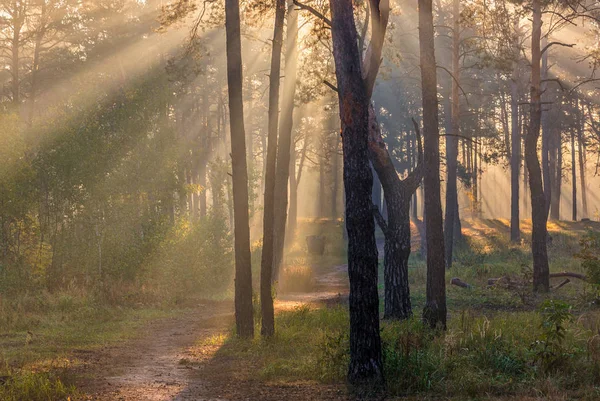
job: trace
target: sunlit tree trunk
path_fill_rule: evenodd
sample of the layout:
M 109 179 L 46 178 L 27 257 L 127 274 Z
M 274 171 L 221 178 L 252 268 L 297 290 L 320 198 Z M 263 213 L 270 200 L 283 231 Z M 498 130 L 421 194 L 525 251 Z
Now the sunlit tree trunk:
M 287 236 L 289 241 L 292 241 L 295 235 L 297 225 L 298 203 L 298 187 L 300 184 L 305 163 L 308 146 L 308 136 L 305 136 L 299 160 L 297 173 L 295 173 L 295 152 L 294 150 L 293 165 L 291 166 L 290 183 L 290 203 L 288 221 L 288 232 Z
M 331 204 L 331 209 L 330 207 L 332 221 L 336 221 L 338 216 L 337 203 L 338 199 L 339 185 L 339 152 L 340 138 L 337 134 L 334 140 L 334 146 L 332 156 L 332 178 L 333 182 Z
M 550 152 L 551 142 L 550 131 L 547 122 L 547 112 L 545 113 L 541 110 L 541 117 L 542 155 L 542 168 L 543 186 L 546 202 L 546 214 L 549 215 L 551 205 L 552 193 L 552 184 L 550 160 Z M 547 57 L 548 51 L 541 55 L 541 63 L 540 100 L 540 109 L 542 100 L 546 91 L 546 83 L 544 82 L 547 78 L 548 68 L 548 59 Z M 546 46 L 547 39 L 544 35 L 541 45 L 542 47 Z
M 279 137 L 275 183 L 274 245 L 273 277 L 274 281 L 278 280 L 279 272 L 283 258 L 286 234 L 286 226 L 288 206 L 288 184 L 290 176 L 290 167 L 291 153 L 294 152 L 292 135 L 293 129 L 294 98 L 296 93 L 298 15 L 293 2 L 289 0 L 287 15 L 287 27 L 285 49 L 284 81 L 280 132 Z M 293 169 L 291 175 L 296 174 Z
M 446 265 L 449 269 L 452 265 L 453 253 L 453 247 L 456 239 L 454 237 L 455 230 L 456 214 L 458 207 L 457 169 L 458 161 L 458 138 L 460 126 L 460 106 L 459 91 L 460 69 L 459 61 L 460 29 L 460 17 L 459 0 L 453 0 L 453 21 L 452 60 L 452 73 L 454 78 L 452 82 L 451 125 L 451 135 L 446 136 L 447 150 L 446 157 L 447 161 L 446 201 L 444 234 L 445 236 L 445 251 Z
M 584 135 L 583 133 L 585 125 L 585 114 L 583 110 L 583 105 L 580 105 L 578 98 L 577 101 L 577 109 L 579 110 L 579 114 L 580 118 L 578 124 L 577 129 L 579 157 L 580 185 L 581 190 L 582 208 L 582 217 L 588 217 L 587 200 L 585 170 L 585 150 Z
M 552 131 L 551 148 L 551 179 L 553 180 L 551 198 L 551 218 L 554 220 L 560 220 L 560 202 L 562 186 L 562 170 L 563 166 L 562 159 L 562 134 L 559 128 Z
M 243 108 L 242 85 L 242 67 L 240 25 L 239 0 L 225 0 L 227 72 L 230 117 L 233 196 L 234 212 L 235 276 L 235 310 L 237 335 L 243 337 L 252 337 L 254 333 L 252 294 L 252 283 L 250 241 L 248 201 L 248 181 Z
M 519 93 L 518 88 L 519 78 L 519 61 L 518 63 L 519 49 L 516 42 L 515 46 L 512 77 L 510 82 L 511 90 L 511 153 L 510 157 L 511 179 L 511 242 L 519 242 L 521 238 L 520 233 L 520 207 L 519 180 L 521 161 L 521 139 L 519 121 Z M 520 32 L 518 19 L 515 19 L 515 32 Z
M 333 46 L 338 91 L 344 160 L 345 207 L 345 220 L 348 238 L 348 269 L 350 285 L 349 303 L 350 315 L 350 363 L 347 377 L 352 384 L 373 383 L 384 383 L 383 366 L 379 326 L 379 300 L 377 286 L 378 259 L 375 239 L 371 197 L 373 180 L 368 157 L 369 107 L 369 95 L 366 90 L 361 71 L 361 63 L 351 0 L 330 0 Z
M 575 136 L 575 129 L 571 127 L 571 161 L 572 183 L 572 220 L 577 222 L 577 190 L 576 159 Z
M 419 16 L 419 33 L 423 114 L 424 158 L 424 177 L 427 251 L 427 269 L 426 302 L 423 312 L 423 318 L 432 327 L 446 328 L 446 305 L 444 240 L 442 214 L 440 194 L 440 159 L 436 64 L 434 46 L 434 33 L 432 0 L 418 0 Z
M 267 143 L 267 154 L 265 180 L 263 228 L 263 244 L 261 260 L 261 285 L 260 292 L 262 319 L 261 334 L 266 337 L 274 335 L 274 313 L 272 291 L 272 280 L 274 256 L 274 223 L 276 166 L 277 154 L 279 106 L 279 96 L 284 17 L 285 13 L 285 0 L 277 0 L 276 5 L 274 31 L 269 82 L 268 136 Z M 288 151 L 289 147 L 284 150 Z
M 29 112 L 27 120 L 27 124 L 30 126 L 32 125 L 35 109 L 35 104 L 38 88 L 38 78 L 40 66 L 40 56 L 42 45 L 42 41 L 45 35 L 47 20 L 46 22 L 47 8 L 46 1 L 42 0 L 40 10 L 40 14 L 39 19 L 40 23 L 35 34 L 34 53 L 32 62 L 31 81 L 31 85 L 29 99 Z
M 525 141 L 525 156 L 527 168 L 529 175 L 529 184 L 531 195 L 532 221 L 533 286 L 534 291 L 540 291 L 545 292 L 549 290 L 549 270 L 547 250 L 547 216 L 546 198 L 542 181 L 542 173 L 537 154 L 537 145 L 540 134 L 541 116 L 541 73 L 540 69 L 541 55 L 540 43 L 541 39 L 542 14 L 540 0 L 533 0 L 532 4 L 533 12 L 531 60 L 531 87 L 529 127 Z

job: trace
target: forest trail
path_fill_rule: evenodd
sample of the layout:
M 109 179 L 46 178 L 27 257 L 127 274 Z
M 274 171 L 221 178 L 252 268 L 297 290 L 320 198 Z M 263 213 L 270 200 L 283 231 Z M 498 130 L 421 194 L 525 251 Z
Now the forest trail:
M 312 383 L 284 384 L 259 382 L 252 379 L 247 367 L 239 367 L 226 356 L 217 356 L 220 345 L 215 340 L 229 331 L 234 323 L 233 302 L 206 302 L 199 304 L 186 315 L 152 322 L 144 330 L 141 336 L 128 342 L 94 352 L 84 356 L 85 362 L 78 387 L 86 395 L 84 399 L 103 401 L 137 401 L 238 400 L 245 399 L 278 400 L 288 398 L 299 400 L 319 399 L 328 400 L 345 399 L 340 388 Z M 318 273 L 314 292 L 289 294 L 278 297 L 275 306 L 277 311 L 292 309 L 300 305 L 337 303 L 346 298 L 348 289 L 347 265 L 340 265 Z

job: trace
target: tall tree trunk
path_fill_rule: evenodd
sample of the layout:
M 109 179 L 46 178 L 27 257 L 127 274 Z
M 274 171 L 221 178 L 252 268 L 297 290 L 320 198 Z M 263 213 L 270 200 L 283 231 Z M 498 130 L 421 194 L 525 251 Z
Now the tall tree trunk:
M 47 8 L 46 1 L 42 0 L 39 19 L 40 21 L 40 25 L 37 30 L 35 36 L 34 52 L 32 61 L 31 84 L 29 99 L 29 111 L 27 121 L 28 126 L 31 127 L 33 120 L 35 109 L 35 103 L 37 95 L 38 85 L 38 79 L 40 64 L 40 56 L 42 44 L 42 41 L 45 35 L 46 29 Z
M 552 184 L 550 158 L 551 136 L 547 121 L 548 112 L 541 111 L 541 118 L 542 154 L 542 168 L 543 186 L 546 202 L 546 214 L 549 215 L 551 205 L 552 191 Z M 546 85 L 545 80 L 547 79 L 548 69 L 548 59 L 547 57 L 548 51 L 541 55 L 541 63 L 540 100 L 540 108 L 542 108 L 541 103 L 545 93 L 546 93 Z M 541 40 L 541 44 L 542 48 L 546 46 L 547 38 L 545 35 Z
M 518 62 L 519 48 L 515 43 L 515 59 L 513 62 L 513 70 L 510 84 L 511 88 L 511 152 L 510 160 L 511 178 L 511 242 L 520 242 L 520 205 L 519 180 L 521 161 L 521 139 L 519 121 L 519 95 L 518 91 L 519 73 L 519 64 Z M 515 32 L 520 31 L 518 19 L 515 19 Z
M 288 232 L 287 236 L 289 241 L 293 241 L 297 225 L 298 206 L 298 187 L 299 187 L 306 158 L 306 155 L 308 147 L 308 136 L 306 136 L 303 142 L 303 146 L 301 151 L 297 174 L 295 171 L 295 150 L 292 158 L 293 159 L 293 165 L 289 168 L 291 169 L 290 180 L 290 203 L 288 221 Z
M 19 69 L 20 65 L 21 31 L 24 21 L 24 10 L 21 8 L 23 3 L 18 3 L 14 0 L 13 5 L 13 33 L 11 41 L 11 52 L 12 50 L 11 68 L 12 82 L 11 80 L 12 92 L 12 101 L 14 106 L 18 107 L 20 103 L 20 73 Z
M 563 153 L 562 155 L 561 131 L 558 128 L 554 133 L 554 140 L 552 152 L 555 154 L 556 164 L 553 175 L 554 181 L 552 195 L 552 205 L 553 219 L 558 221 L 560 218 L 560 204 L 562 185 Z
M 442 211 L 440 195 L 440 167 L 438 110 L 436 64 L 434 46 L 434 33 L 432 0 L 418 0 L 419 18 L 419 31 L 423 117 L 424 151 L 424 164 L 425 168 L 424 177 L 427 251 L 427 267 L 426 304 L 423 311 L 423 318 L 432 327 L 439 327 L 446 328 L 446 304 L 444 242 Z
M 331 210 L 331 217 L 333 221 L 337 221 L 338 215 L 337 205 L 339 188 L 339 152 L 340 138 L 337 134 L 334 143 L 334 147 L 332 157 L 333 157 L 332 168 L 332 177 L 333 185 L 331 195 L 332 193 L 330 212 Z
M 242 337 L 248 338 L 253 336 L 254 330 L 252 296 L 252 282 L 248 200 L 248 180 L 245 139 L 242 88 L 242 67 L 240 25 L 239 0 L 225 0 L 227 70 L 231 136 L 232 178 L 234 213 L 235 274 L 235 305 L 236 327 L 237 334 Z
M 453 0 L 453 21 L 452 68 L 453 77 L 452 84 L 451 125 L 451 136 L 446 136 L 447 152 L 446 156 L 447 162 L 446 201 L 444 234 L 445 238 L 445 251 L 446 265 L 449 269 L 452 266 L 456 214 L 458 207 L 457 169 L 458 159 L 458 137 L 460 126 L 460 109 L 459 88 L 460 72 L 459 59 L 460 29 L 459 18 L 460 20 L 459 0 Z
M 418 197 L 417 192 L 419 191 L 415 191 L 412 197 L 412 220 L 416 222 L 418 221 Z M 415 140 L 410 142 L 413 144 L 411 146 L 412 152 L 412 167 L 415 168 L 417 164 L 417 150 L 416 141 L 416 137 Z
M 587 200 L 585 175 L 585 151 L 584 134 L 583 134 L 585 123 L 585 114 L 583 110 L 583 104 L 580 110 L 579 103 L 579 98 L 577 101 L 577 109 L 579 110 L 580 120 L 578 126 L 578 130 L 577 134 L 578 138 L 579 162 L 580 178 L 580 182 L 582 205 L 582 217 L 588 217 Z
M 370 106 L 370 115 L 369 154 L 374 168 L 383 186 L 388 217 L 386 222 L 377 207 L 373 205 L 375 217 L 385 237 L 384 252 L 384 319 L 406 319 L 412 315 L 408 277 L 408 262 L 411 251 L 410 210 L 410 199 L 420 184 L 423 172 L 423 163 L 422 148 L 419 139 L 419 153 L 417 166 L 404 180 L 400 180 L 385 144 L 381 136 L 379 126 L 376 120 L 374 108 Z M 420 138 L 416 124 L 417 138 Z
M 318 218 L 324 218 L 325 216 L 325 182 L 326 179 L 325 168 L 326 159 L 323 153 L 325 150 L 325 141 L 324 136 L 321 139 L 321 147 L 318 160 L 319 166 L 319 188 L 318 199 L 319 199 L 317 215 Z
M 571 161 L 572 183 L 572 220 L 577 222 L 577 189 L 576 160 L 575 137 L 575 129 L 571 127 Z
M 531 79 L 530 118 L 529 127 L 525 141 L 525 156 L 529 178 L 529 183 L 531 195 L 532 221 L 533 286 L 534 291 L 548 292 L 549 288 L 549 268 L 547 250 L 547 204 L 542 181 L 542 173 L 537 154 L 537 143 L 540 135 L 541 115 L 541 73 L 540 69 L 541 53 L 540 43 L 541 39 L 541 0 L 533 0 L 532 46 L 531 51 L 532 56 Z
M 350 359 L 348 378 L 351 384 L 374 383 L 383 383 L 384 379 L 379 324 L 379 303 L 377 285 L 378 258 L 374 232 L 374 222 L 371 205 L 372 177 L 368 156 L 369 108 L 369 99 L 362 76 L 360 55 L 357 45 L 357 37 L 351 0 L 330 0 L 333 45 L 338 91 L 344 160 L 344 176 L 346 207 L 345 216 L 348 239 L 348 269 L 350 285 L 349 303 L 350 315 Z
M 284 77 L 281 123 L 277 153 L 277 165 L 275 181 L 275 200 L 274 231 L 274 257 L 273 266 L 274 272 L 273 277 L 274 281 L 278 280 L 280 268 L 283 258 L 284 251 L 288 205 L 288 183 L 290 176 L 290 168 L 291 152 L 296 152 L 292 147 L 294 101 L 296 89 L 297 59 L 298 13 L 292 1 L 288 1 L 286 43 L 285 54 Z M 293 176 L 296 171 L 292 171 Z
M 279 96 L 284 18 L 285 14 L 285 0 L 277 0 L 276 7 L 273 42 L 269 82 L 268 134 L 266 169 L 265 180 L 263 228 L 263 244 L 261 260 L 260 296 L 262 317 L 261 334 L 266 337 L 274 335 L 274 312 L 272 292 L 272 280 L 274 256 L 274 230 L 275 184 L 278 132 Z

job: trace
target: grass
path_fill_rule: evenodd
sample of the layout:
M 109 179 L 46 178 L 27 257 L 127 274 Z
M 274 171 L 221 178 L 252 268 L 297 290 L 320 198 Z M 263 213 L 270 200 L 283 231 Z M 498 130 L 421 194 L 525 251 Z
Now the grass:
M 431 332 L 418 319 L 425 301 L 426 263 L 413 252 L 409 265 L 409 278 L 415 318 L 402 322 L 382 322 L 382 342 L 388 395 L 421 399 L 441 397 L 458 400 L 479 399 L 575 399 L 594 400 L 600 398 L 600 311 L 597 307 L 598 291 L 586 283 L 574 280 L 567 285 L 546 295 L 533 295 L 527 281 L 531 271 L 531 257 L 528 241 L 530 226 L 522 224 L 524 241 L 516 245 L 508 242 L 508 222 L 501 220 L 465 220 L 465 242 L 456 249 L 454 266 L 447 273 L 446 282 L 457 276 L 474 286 L 470 290 L 448 285 L 449 328 L 445 333 Z M 77 391 L 70 383 L 68 371 L 82 363 L 76 355 L 102 346 L 135 337 L 149 320 L 185 313 L 186 299 L 167 303 L 155 302 L 152 296 L 104 296 L 70 288 L 61 292 L 26 293 L 13 299 L 0 298 L 0 382 L 0 400 L 37 400 L 77 398 Z M 276 336 L 266 341 L 258 336 L 250 341 L 237 339 L 229 333 L 204 340 L 204 345 L 217 349 L 215 357 L 223 356 L 232 360 L 235 366 L 246 366 L 253 379 L 266 382 L 310 381 L 343 385 L 349 358 L 348 315 L 345 305 L 319 308 L 304 306 L 276 315 Z M 341 224 L 338 220 L 300 221 L 298 236 L 285 259 L 279 285 L 279 292 L 313 291 L 315 276 L 347 262 Z M 549 224 L 552 243 L 549 249 L 552 271 L 584 272 L 579 260 L 572 256 L 579 251 L 579 239 L 586 229 L 600 229 L 597 224 L 559 222 Z M 564 320 L 564 340 L 558 345 L 550 342 L 540 305 L 550 300 L 568 302 L 572 319 Z M 305 240 L 306 235 L 325 235 L 326 247 L 324 256 L 307 255 Z M 487 286 L 487 279 L 504 276 L 525 284 L 521 287 Z M 255 248 L 252 260 L 260 259 L 260 248 Z
M 597 291 L 588 284 L 575 280 L 563 287 L 548 294 L 533 295 L 529 282 L 532 262 L 528 241 L 530 226 L 523 224 L 523 243 L 513 245 L 508 239 L 508 222 L 499 220 L 466 221 L 464 243 L 457 249 L 454 266 L 447 273 L 447 284 L 452 277 L 458 277 L 474 286 L 470 290 L 448 285 L 447 290 L 449 325 L 445 333 L 434 332 L 423 326 L 419 318 L 425 299 L 426 270 L 424 261 L 413 254 L 409 264 L 409 276 L 412 300 L 415 317 L 405 322 L 383 322 L 381 332 L 388 396 L 407 397 L 411 399 L 453 399 L 457 400 L 482 399 L 572 399 L 595 400 L 600 398 L 600 310 L 596 307 Z M 281 312 L 276 318 L 276 336 L 269 340 L 256 339 L 247 341 L 229 337 L 220 339 L 221 349 L 216 353 L 251 367 L 252 375 L 263 381 L 288 382 L 307 381 L 344 384 L 349 357 L 348 316 L 345 306 L 319 308 L 302 307 L 292 311 Z M 549 247 L 552 271 L 584 272 L 579 260 L 573 256 L 579 251 L 579 240 L 590 224 L 560 222 L 548 224 L 553 243 Z M 560 341 L 553 337 L 556 327 L 549 323 L 545 305 L 568 305 L 568 318 L 559 323 L 563 329 Z M 498 285 L 488 288 L 487 279 L 507 276 L 523 285 L 514 287 Z M 323 256 L 329 264 L 335 254 Z M 598 224 L 591 224 L 592 228 L 598 230 Z
M 0 299 L 0 377 L 4 383 L 0 388 L 0 400 L 59 400 L 76 396 L 77 392 L 71 383 L 72 379 L 70 372 L 82 363 L 80 356 L 104 346 L 134 338 L 148 321 L 186 312 L 183 306 L 175 308 L 171 305 L 155 304 L 110 304 L 86 292 L 72 288 L 68 290 L 52 294 L 44 291 L 34 294 L 23 294 L 13 299 Z

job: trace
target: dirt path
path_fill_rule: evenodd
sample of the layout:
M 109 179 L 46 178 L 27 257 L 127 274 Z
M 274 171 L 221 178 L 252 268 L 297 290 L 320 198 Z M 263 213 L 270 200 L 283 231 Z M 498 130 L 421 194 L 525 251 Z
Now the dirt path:
M 283 399 L 304 400 L 335 400 L 346 399 L 341 388 L 311 383 L 281 384 L 267 384 L 253 381 L 251 372 L 243 372 L 235 363 L 224 358 L 214 358 L 219 346 L 211 343 L 212 338 L 227 333 L 233 323 L 233 304 L 229 302 L 207 302 L 199 305 L 185 316 L 153 322 L 146 327 L 143 335 L 136 340 L 82 356 L 85 362 L 77 386 L 87 395 L 85 399 L 103 401 L 123 401 L 146 400 L 150 401 L 225 400 L 279 400 Z M 337 302 L 346 296 L 348 287 L 346 269 L 345 265 L 335 267 L 318 276 L 315 293 L 283 295 L 276 303 L 277 310 L 289 309 L 304 304 Z

